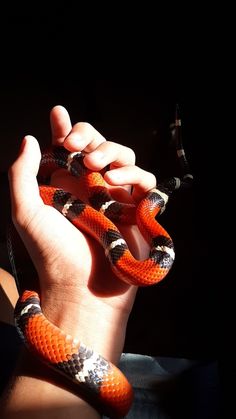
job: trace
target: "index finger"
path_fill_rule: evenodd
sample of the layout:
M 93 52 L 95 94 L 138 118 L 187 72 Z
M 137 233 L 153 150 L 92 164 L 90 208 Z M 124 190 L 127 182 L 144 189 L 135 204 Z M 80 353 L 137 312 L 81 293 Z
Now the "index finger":
M 64 107 L 60 105 L 55 105 L 52 109 L 50 113 L 50 122 L 52 134 L 52 144 L 58 146 L 62 145 L 65 139 L 65 137 L 67 137 L 70 132 L 72 128 L 70 117 L 68 112 Z

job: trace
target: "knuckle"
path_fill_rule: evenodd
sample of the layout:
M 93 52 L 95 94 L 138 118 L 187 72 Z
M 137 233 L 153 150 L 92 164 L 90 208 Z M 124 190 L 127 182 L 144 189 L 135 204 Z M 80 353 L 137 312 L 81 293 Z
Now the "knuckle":
M 92 125 L 88 122 L 84 121 L 80 122 L 79 122 L 73 127 L 76 127 L 80 131 L 84 133 L 89 133 L 94 129 Z

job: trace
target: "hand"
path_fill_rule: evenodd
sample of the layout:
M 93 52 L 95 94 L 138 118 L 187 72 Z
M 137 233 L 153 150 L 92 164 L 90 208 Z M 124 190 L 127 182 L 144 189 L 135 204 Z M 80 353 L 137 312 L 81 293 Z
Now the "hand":
M 43 311 L 49 320 L 86 344 L 114 363 L 118 361 L 123 347 L 127 320 L 135 298 L 136 288 L 120 281 L 113 273 L 100 245 L 91 238 L 77 229 L 55 209 L 44 204 L 40 197 L 36 178 L 41 156 L 39 145 L 35 138 L 28 136 L 23 140 L 19 156 L 9 171 L 13 221 L 34 263 L 38 273 Z M 108 141 L 90 125 L 86 123 L 77 123 L 72 128 L 69 116 L 65 108 L 57 106 L 50 111 L 53 145 L 62 145 L 70 151 L 83 151 L 87 153 L 84 162 L 89 169 L 100 170 L 110 164 L 110 169 L 105 175 L 105 179 L 114 196 L 130 202 L 139 201 L 145 192 L 156 186 L 155 176 L 135 166 L 135 154 L 130 148 Z M 122 227 L 122 233 L 136 258 L 147 257 L 149 248 L 135 225 Z M 76 195 L 77 179 L 63 170 L 58 170 L 53 176 L 51 181 L 53 186 L 60 187 Z M 128 185 L 134 185 L 132 194 Z

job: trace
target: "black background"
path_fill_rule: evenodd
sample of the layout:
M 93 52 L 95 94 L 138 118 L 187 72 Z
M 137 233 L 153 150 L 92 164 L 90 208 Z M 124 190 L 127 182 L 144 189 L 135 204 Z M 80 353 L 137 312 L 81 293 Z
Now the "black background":
M 115 37 L 111 36 L 112 19 L 108 19 L 101 34 L 99 28 L 92 32 L 93 24 L 87 16 L 77 15 L 72 7 L 59 2 L 56 8 L 46 12 L 38 7 L 10 12 L 6 17 L 2 31 L 1 51 L 2 55 L 2 74 L 0 83 L 1 141 L 0 163 L 1 175 L 1 188 L 7 196 L 6 172 L 16 155 L 23 135 L 32 134 L 37 138 L 42 148 L 50 142 L 49 110 L 55 105 L 60 104 L 66 107 L 71 116 L 72 122 L 88 121 L 109 140 L 131 146 L 136 152 L 137 164 L 154 173 L 159 178 L 175 175 L 178 170 L 169 127 L 174 120 L 176 102 L 180 105 L 182 121 L 184 146 L 194 177 L 193 189 L 174 194 L 160 221 L 173 238 L 176 250 L 176 262 L 165 280 L 157 286 L 139 290 L 128 326 L 125 351 L 156 355 L 202 359 L 219 359 L 221 364 L 228 347 L 222 349 L 222 341 L 227 337 L 222 320 L 222 295 L 218 279 L 216 261 L 209 255 L 212 244 L 212 215 L 215 209 L 211 187 L 218 128 L 215 121 L 219 117 L 219 79 L 216 86 L 216 65 L 214 51 L 218 40 L 213 41 L 212 28 L 208 28 L 208 37 L 203 37 L 204 19 L 193 22 L 191 14 L 185 22 L 186 26 L 180 30 L 177 17 L 167 18 L 165 27 L 160 30 L 161 14 L 153 18 L 150 10 L 148 30 L 144 33 L 140 19 L 129 31 L 129 36 L 121 39 L 124 26 L 128 26 L 129 18 L 114 27 Z M 8 200 L 4 198 L 0 236 L 4 241 L 5 214 L 8 209 Z
M 183 135 L 185 150 L 191 166 L 195 181 L 192 190 L 180 191 L 173 195 L 160 221 L 173 238 L 176 250 L 176 260 L 173 268 L 166 279 L 160 285 L 147 289 L 140 289 L 136 303 L 130 319 L 127 337 L 127 351 L 197 357 L 215 356 L 219 348 L 217 340 L 218 286 L 215 277 L 211 276 L 209 263 L 208 204 L 208 165 L 207 148 L 203 143 L 210 140 L 203 124 L 203 115 L 193 91 L 182 90 L 182 85 L 171 78 L 149 80 L 145 79 L 84 79 L 72 72 L 60 73 L 52 77 L 37 78 L 21 75 L 8 79 L 3 88 L 1 97 L 2 119 L 2 135 L 1 170 L 6 173 L 8 166 L 15 158 L 21 140 L 25 134 L 33 134 L 38 140 L 42 148 L 50 143 L 49 111 L 53 105 L 61 104 L 67 108 L 71 116 L 72 122 L 87 121 L 96 127 L 107 139 L 125 144 L 133 148 L 137 156 L 137 164 L 155 173 L 158 179 L 168 176 L 178 175 L 175 150 L 171 141 L 169 125 L 174 121 L 176 101 L 180 104 L 183 127 Z M 4 236 L 4 225 L 0 227 Z
M 162 217 L 162 222 L 173 237 L 176 248 L 176 261 L 172 271 L 164 282 L 154 289 L 141 289 L 137 299 L 137 306 L 132 313 L 127 339 L 127 349 L 138 352 L 179 354 L 196 356 L 216 353 L 216 285 L 208 271 L 207 198 L 207 176 L 209 143 L 213 140 L 209 137 L 213 99 L 211 95 L 208 70 L 197 57 L 192 61 L 192 54 L 188 55 L 189 60 L 182 61 L 184 50 L 173 42 L 171 51 L 166 45 L 166 55 L 162 50 L 160 41 L 158 52 L 149 57 L 148 64 L 140 46 L 140 56 L 133 55 L 133 66 L 129 67 L 125 57 L 117 53 L 117 73 L 126 77 L 114 77 L 114 65 L 106 70 L 110 77 L 104 79 L 94 77 L 101 70 L 99 54 L 89 62 L 77 40 L 73 19 L 71 23 L 71 37 L 66 36 L 69 27 L 66 16 L 70 16 L 71 8 L 59 7 L 48 14 L 36 9 L 20 12 L 21 19 L 13 11 L 7 27 L 7 44 L 3 42 L 4 56 L 3 75 L 1 81 L 1 150 L 0 167 L 4 173 L 16 156 L 21 139 L 29 133 L 37 138 L 42 148 L 50 142 L 49 112 L 53 105 L 61 104 L 68 109 L 73 123 L 80 121 L 88 121 L 98 129 L 107 139 L 125 144 L 133 148 L 137 156 L 137 164 L 155 173 L 158 179 L 177 174 L 175 151 L 171 143 L 169 126 L 174 120 L 176 101 L 180 105 L 183 127 L 184 146 L 195 178 L 193 190 L 177 194 L 173 197 L 166 212 Z M 140 58 L 139 68 L 146 68 L 147 72 L 139 75 L 136 58 Z M 92 60 L 92 78 L 91 71 L 86 72 Z M 147 326 L 149 322 L 153 325 L 150 331 Z M 195 54 L 199 50 L 195 45 Z M 135 47 L 130 52 L 131 58 Z

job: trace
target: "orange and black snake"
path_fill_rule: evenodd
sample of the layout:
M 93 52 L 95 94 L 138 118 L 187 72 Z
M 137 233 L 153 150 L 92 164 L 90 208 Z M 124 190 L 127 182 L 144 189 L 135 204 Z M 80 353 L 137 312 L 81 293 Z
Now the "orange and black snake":
M 147 286 L 155 284 L 162 280 L 168 273 L 173 263 L 175 254 L 172 239 L 163 227 L 156 221 L 156 216 L 164 210 L 169 196 L 172 191 L 180 186 L 180 179 L 172 178 L 148 192 L 137 206 L 121 204 L 113 200 L 105 186 L 102 174 L 88 170 L 83 163 L 83 153 L 70 153 L 62 147 L 55 147 L 43 153 L 39 173 L 45 182 L 54 170 L 64 168 L 74 175 L 86 178 L 89 194 L 88 198 L 89 204 L 85 203 L 64 190 L 45 184 L 39 186 L 41 196 L 45 204 L 53 206 L 72 222 L 75 226 L 85 232 L 90 234 L 101 244 L 115 274 L 124 282 L 139 286 Z M 130 408 L 133 398 L 133 390 L 126 378 L 118 368 L 84 345 L 66 334 L 46 319 L 41 309 L 39 296 L 35 291 L 25 290 L 20 297 L 15 308 L 15 319 L 18 331 L 26 345 L 53 369 L 61 373 L 87 391 L 104 406 L 104 411 L 115 417 L 122 417 L 126 415 Z M 130 252 L 127 244 L 115 224 L 117 222 L 136 223 L 150 246 L 150 254 L 146 260 L 136 260 Z

